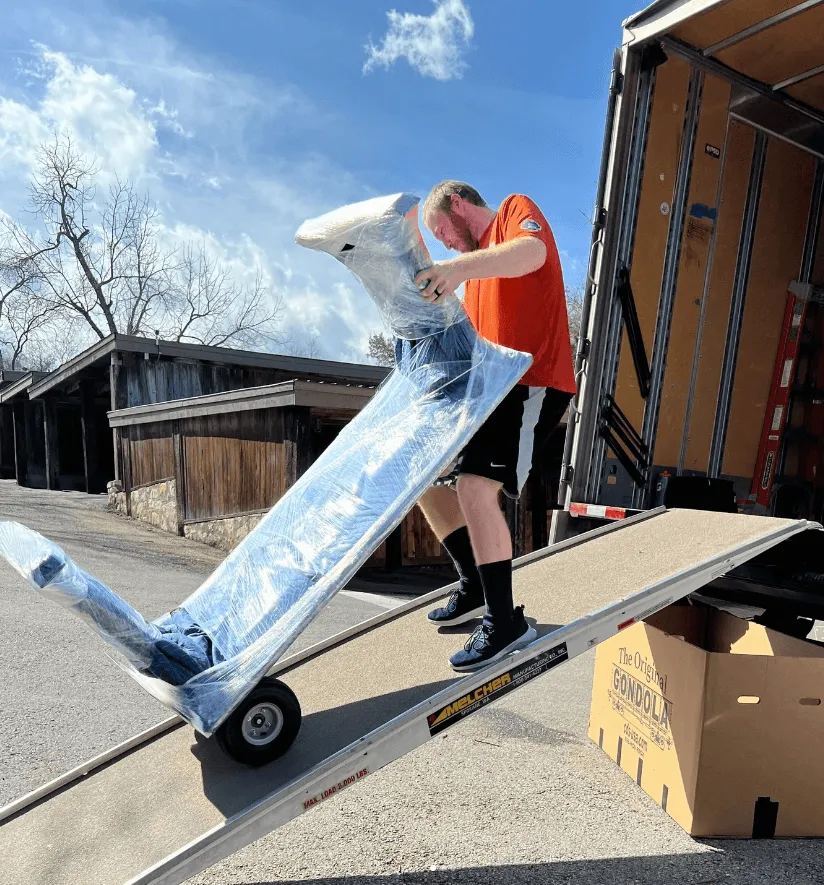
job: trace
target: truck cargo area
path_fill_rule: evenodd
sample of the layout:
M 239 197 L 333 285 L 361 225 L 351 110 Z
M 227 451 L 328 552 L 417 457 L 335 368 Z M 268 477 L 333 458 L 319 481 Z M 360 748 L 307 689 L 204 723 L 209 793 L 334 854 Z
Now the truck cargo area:
M 824 511 L 824 40 L 824 1 L 684 0 L 657 3 L 625 22 L 624 43 L 615 60 L 582 335 L 576 358 L 580 385 L 576 415 L 568 430 L 561 495 L 567 511 L 557 515 L 553 539 L 573 535 L 587 508 L 647 508 L 661 503 L 674 477 L 705 479 L 711 508 L 820 520 Z

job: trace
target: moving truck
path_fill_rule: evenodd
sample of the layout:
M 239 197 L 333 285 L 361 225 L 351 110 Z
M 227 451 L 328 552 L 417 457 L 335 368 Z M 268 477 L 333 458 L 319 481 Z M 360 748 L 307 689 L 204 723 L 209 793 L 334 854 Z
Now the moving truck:
M 570 412 L 552 541 L 562 540 L 604 522 L 661 504 L 820 520 L 824 517 L 824 183 L 824 0 L 659 0 L 625 22 L 623 42 L 614 59 L 580 337 L 575 356 L 579 390 Z

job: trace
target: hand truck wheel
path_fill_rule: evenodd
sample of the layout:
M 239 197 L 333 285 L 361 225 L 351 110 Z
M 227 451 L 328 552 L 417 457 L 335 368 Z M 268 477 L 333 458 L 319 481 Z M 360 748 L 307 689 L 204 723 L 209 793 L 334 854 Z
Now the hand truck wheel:
M 267 677 L 258 684 L 220 727 L 215 734 L 218 744 L 227 755 L 239 763 L 252 767 L 264 766 L 285 754 L 296 738 L 300 728 L 302 715 L 300 705 L 296 696 L 289 687 L 275 678 Z

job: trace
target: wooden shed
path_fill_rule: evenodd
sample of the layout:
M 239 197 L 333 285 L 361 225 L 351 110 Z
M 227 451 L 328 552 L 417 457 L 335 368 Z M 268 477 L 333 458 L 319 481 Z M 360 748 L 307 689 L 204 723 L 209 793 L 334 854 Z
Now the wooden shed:
M 16 372 L 4 370 L 0 375 L 0 479 L 15 479 L 19 484 L 36 488 L 46 488 L 46 472 L 43 407 L 43 402 L 30 400 L 28 395 L 29 389 L 46 375 L 41 372 Z
M 15 478 L 13 406 L 11 402 L 5 403 L 0 402 L 0 479 Z M 27 373 L 10 370 L 0 370 L 0 394 L 12 384 L 22 379 Z
M 21 484 L 99 493 L 105 491 L 108 482 L 120 477 L 120 462 L 115 458 L 111 432 L 106 416 L 108 411 L 292 380 L 314 380 L 375 387 L 389 371 L 381 367 L 320 360 L 148 339 L 112 334 L 46 376 L 34 374 L 0 390 L 0 404 L 13 401 L 19 404 L 21 434 L 14 474 Z

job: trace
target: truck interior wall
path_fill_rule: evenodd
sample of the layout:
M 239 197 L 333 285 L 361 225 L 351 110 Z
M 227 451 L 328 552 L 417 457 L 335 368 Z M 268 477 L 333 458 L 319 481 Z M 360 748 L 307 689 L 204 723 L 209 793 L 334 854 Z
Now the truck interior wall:
M 806 103 L 815 107 L 824 107 L 824 73 L 803 81 L 793 86 L 787 87 L 786 92 L 798 100 Z M 823 58 L 820 63 L 824 63 Z
M 708 469 L 715 413 L 720 383 L 732 294 L 755 139 L 754 129 L 735 120 L 730 120 L 723 159 L 723 177 L 708 289 L 706 293 L 705 315 L 697 363 L 697 370 L 683 469 L 687 473 L 706 473 Z
M 654 463 L 676 469 L 680 462 L 692 382 L 697 340 L 700 333 L 703 297 L 714 229 L 718 208 L 717 204 L 722 165 L 721 156 L 729 116 L 730 84 L 708 75 L 704 81 L 687 205 L 687 212 L 682 239 L 670 337 L 667 352 L 660 413 L 654 449 Z
M 819 520 L 824 512 L 824 453 L 821 442 L 824 437 L 824 402 L 820 393 L 824 388 L 824 306 L 814 301 L 806 306 L 803 338 L 806 346 L 800 349 L 794 380 L 795 394 L 790 400 L 786 434 L 775 470 L 776 476 L 772 497 L 772 504 L 776 513 L 806 513 Z M 811 234 L 817 238 L 816 250 L 810 280 L 815 284 L 824 284 L 824 244 L 822 240 L 822 211 L 816 221 L 816 230 Z
M 824 52 L 820 40 L 810 39 L 813 34 L 824 35 L 824 5 L 818 5 L 741 41 L 719 52 L 716 57 L 719 61 L 737 71 L 768 85 L 772 85 L 810 70 L 822 64 Z
M 675 29 L 674 34 L 680 39 L 696 47 L 705 47 L 722 41 L 741 31 L 770 17 L 786 10 L 797 4 L 800 0 L 730 0 L 700 15 L 688 19 Z
M 685 108 L 691 67 L 678 57 L 672 57 L 657 69 L 644 164 L 630 274 L 639 321 L 647 353 L 652 350 L 670 221 L 669 211 L 663 212 L 661 206 L 671 207 L 673 200 L 677 169 L 683 136 Z M 645 404 L 639 390 L 627 337 L 624 330 L 621 347 L 615 397 L 618 404 L 635 428 L 640 431 Z
M 771 137 L 768 145 L 737 359 L 722 473 L 729 478 L 751 481 L 776 357 L 789 284 L 799 277 L 810 205 L 815 165 L 814 157 L 786 142 Z
M 824 287 L 824 208 L 821 217 L 819 220 L 819 226 L 816 256 L 813 268 L 812 282 L 817 286 Z

